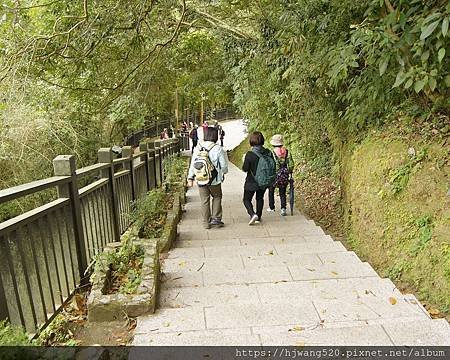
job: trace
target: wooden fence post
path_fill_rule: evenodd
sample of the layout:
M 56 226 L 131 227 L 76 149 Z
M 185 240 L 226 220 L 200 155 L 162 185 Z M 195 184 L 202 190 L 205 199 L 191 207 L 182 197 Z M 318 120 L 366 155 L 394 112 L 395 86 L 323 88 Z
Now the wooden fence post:
M 146 181 L 147 191 L 150 191 L 151 189 L 151 183 L 150 178 L 151 180 L 150 170 L 148 148 L 148 142 L 144 141 L 139 143 L 139 150 L 146 153 L 145 160 Z
M 3 282 L 1 276 L 0 277 L 0 321 L 3 320 L 5 320 L 9 318 L 9 313 L 6 298 L 4 286 L 3 287 Z
M 54 175 L 57 176 L 70 176 L 71 178 L 70 182 L 66 185 L 62 185 L 58 187 L 58 196 L 61 198 L 69 198 L 73 223 L 75 242 L 80 280 L 81 284 L 85 282 L 84 273 L 88 266 L 88 262 L 86 250 L 86 245 L 84 237 L 82 221 L 81 210 L 76 171 L 75 157 L 72 155 L 61 155 L 56 157 L 53 161 Z
M 155 175 L 155 181 L 156 187 L 160 186 L 162 184 L 161 173 L 161 159 L 159 145 L 159 141 L 153 141 L 148 143 L 148 145 L 154 152 Z
M 133 156 L 133 148 L 130 146 L 124 146 L 122 149 L 122 158 L 128 158 L 128 161 L 124 163 L 124 167 L 125 169 L 130 171 L 131 185 L 132 200 L 135 201 L 137 198 L 136 189 L 137 187 L 135 173 L 133 162 L 134 161 Z
M 163 163 L 164 157 L 162 145 L 163 147 L 163 145 L 161 140 L 156 140 L 154 141 L 155 151 L 158 155 L 159 153 L 159 162 L 157 163 L 157 167 L 159 171 L 159 177 L 160 181 L 159 185 L 161 185 L 164 181 L 164 176 Z
M 110 148 L 102 148 L 98 150 L 98 163 L 107 163 L 110 165 L 106 170 L 102 170 L 101 174 L 102 178 L 107 178 L 109 181 L 110 194 L 110 198 L 112 209 L 112 215 L 114 235 L 114 240 L 119 242 L 120 238 L 120 229 L 119 224 L 120 224 L 118 204 L 118 200 L 116 190 L 114 174 L 113 158 L 113 154 Z

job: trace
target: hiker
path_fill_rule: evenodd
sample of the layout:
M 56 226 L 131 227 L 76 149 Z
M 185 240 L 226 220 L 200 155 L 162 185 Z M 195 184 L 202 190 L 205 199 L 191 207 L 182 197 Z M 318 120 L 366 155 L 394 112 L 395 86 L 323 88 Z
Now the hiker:
M 192 129 L 190 133 L 190 137 L 192 141 L 192 154 L 194 151 L 194 149 L 197 145 L 199 139 L 198 136 L 198 127 L 196 124 L 193 129 Z
M 272 184 L 275 179 L 275 161 L 271 151 L 263 147 L 265 139 L 261 132 L 252 132 L 249 138 L 250 145 L 252 146 L 252 150 L 246 153 L 242 170 L 247 173 L 247 175 L 244 186 L 244 191 L 243 202 L 250 217 L 249 225 L 252 225 L 261 221 L 264 204 L 264 195 L 267 188 Z M 254 210 L 252 200 L 256 193 L 256 213 Z
M 160 139 L 163 140 L 165 140 L 169 138 L 168 133 L 168 132 L 167 128 L 164 128 L 160 135 Z
M 224 139 L 225 133 L 222 127 L 216 119 L 215 123 L 215 127 L 217 128 L 219 135 L 220 143 L 223 148 L 224 145 Z
M 224 145 L 224 140 L 225 132 L 221 126 L 220 129 L 219 134 L 221 146 L 223 147 Z
M 186 134 L 187 132 L 188 134 L 188 125 L 186 121 L 183 121 L 182 126 L 182 132 Z
M 201 203 L 203 226 L 206 230 L 212 227 L 220 227 L 224 226 L 222 219 L 222 189 L 221 184 L 224 180 L 224 176 L 228 171 L 228 160 L 226 152 L 217 144 L 218 138 L 218 131 L 212 126 L 202 130 L 202 134 L 198 133 L 199 139 L 198 145 L 194 150 L 188 174 L 188 186 L 193 186 L 193 181 L 196 180 L 198 186 Z M 211 196 L 212 198 L 212 212 L 211 209 Z
M 291 155 L 288 149 L 284 146 L 283 135 L 277 134 L 271 138 L 270 143 L 274 148 L 273 153 L 276 164 L 276 175 L 274 183 L 269 188 L 269 205 L 268 212 L 275 212 L 275 188 L 278 188 L 281 206 L 281 216 L 287 216 L 286 207 L 287 202 L 286 199 L 286 190 L 294 168 L 294 163 Z

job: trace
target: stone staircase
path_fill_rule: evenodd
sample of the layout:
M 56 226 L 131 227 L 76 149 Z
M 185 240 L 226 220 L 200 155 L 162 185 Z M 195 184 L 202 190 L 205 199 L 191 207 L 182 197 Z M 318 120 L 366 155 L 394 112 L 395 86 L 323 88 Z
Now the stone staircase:
M 247 226 L 248 217 L 241 201 L 244 175 L 232 164 L 224 186 L 223 206 L 225 227 L 220 229 L 203 230 L 201 224 L 198 192 L 196 188 L 190 190 L 183 220 L 179 226 L 179 240 L 163 262 L 163 271 L 158 310 L 152 315 L 138 318 L 133 345 L 237 345 L 245 346 L 294 345 L 450 345 L 450 327 L 445 319 L 432 320 L 415 296 L 401 294 L 389 279 L 381 279 L 369 264 L 361 261 L 354 252 L 347 251 L 344 246 L 327 235 L 312 221 L 297 213 L 292 217 L 282 217 L 278 213 L 265 213 L 261 225 Z

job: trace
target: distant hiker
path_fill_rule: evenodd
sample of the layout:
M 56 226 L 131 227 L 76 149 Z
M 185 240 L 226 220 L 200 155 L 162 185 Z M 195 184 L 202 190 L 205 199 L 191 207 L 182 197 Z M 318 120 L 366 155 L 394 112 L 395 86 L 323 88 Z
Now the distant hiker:
M 163 140 L 165 140 L 169 138 L 168 131 L 168 129 L 166 128 L 164 128 L 160 135 L 160 139 Z
M 186 121 L 183 121 L 182 126 L 182 131 L 183 133 L 187 133 L 188 131 L 188 125 Z
M 222 148 L 224 145 L 224 140 L 225 132 L 221 126 L 219 132 L 220 141 Z
M 203 226 L 206 230 L 213 226 L 221 228 L 224 224 L 222 221 L 222 189 L 221 184 L 224 180 L 224 176 L 228 171 L 228 160 L 226 152 L 217 144 L 218 138 L 218 132 L 213 126 L 202 130 L 202 136 L 198 134 L 200 139 L 198 145 L 194 150 L 188 174 L 188 185 L 193 187 L 193 181 L 196 180 L 198 186 L 201 203 L 202 216 L 203 220 Z M 212 196 L 212 205 L 210 200 Z
M 216 120 L 214 125 L 217 129 L 219 134 L 220 143 L 223 148 L 224 143 L 224 139 L 225 133 L 222 126 L 221 126 L 217 120 Z
M 192 154 L 194 151 L 194 149 L 197 145 L 199 139 L 198 136 L 198 127 L 196 124 L 193 129 L 192 129 L 190 133 L 190 137 L 192 141 Z
M 252 150 L 246 153 L 242 170 L 247 173 L 247 175 L 244 186 L 244 191 L 243 202 L 250 217 L 249 225 L 252 225 L 261 221 L 264 204 L 264 195 L 266 190 L 273 182 L 275 178 L 275 171 L 276 165 L 271 151 L 263 147 L 265 139 L 261 132 L 253 132 L 249 138 L 250 145 L 252 146 Z M 254 210 L 252 200 L 256 193 L 256 213 Z
M 281 206 L 281 216 L 286 216 L 286 207 L 287 203 L 286 198 L 286 190 L 292 173 L 294 168 L 294 163 L 290 151 L 284 147 L 283 135 L 277 134 L 271 138 L 270 143 L 274 148 L 273 152 L 276 164 L 276 175 L 274 183 L 269 188 L 269 207 L 266 211 L 271 212 L 275 211 L 275 188 L 278 188 Z
M 172 125 L 171 124 L 168 130 L 168 138 L 173 138 L 174 133 L 174 129 Z

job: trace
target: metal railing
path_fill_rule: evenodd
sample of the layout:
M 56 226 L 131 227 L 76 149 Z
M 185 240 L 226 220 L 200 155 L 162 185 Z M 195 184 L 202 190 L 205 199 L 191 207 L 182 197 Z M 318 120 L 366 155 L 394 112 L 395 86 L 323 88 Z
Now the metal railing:
M 218 121 L 223 121 L 231 119 L 237 119 L 240 115 L 235 110 L 226 108 L 227 109 L 209 110 L 205 111 L 202 120 L 200 111 L 195 111 L 185 114 L 181 120 L 188 123 L 199 124 L 212 118 Z M 162 121 L 158 121 L 140 130 L 135 131 L 124 139 L 123 144 L 131 146 L 137 146 L 139 142 L 146 138 L 155 138 L 159 137 L 164 128 L 170 129 L 171 120 L 164 120 Z
M 0 320 L 7 319 L 13 324 L 22 325 L 29 333 L 35 333 L 44 325 L 49 323 L 75 291 L 86 279 L 87 270 L 96 255 L 101 252 L 108 243 L 119 241 L 121 235 L 131 224 L 132 203 L 145 196 L 148 191 L 162 184 L 164 177 L 164 161 L 190 146 L 186 135 L 181 138 L 141 143 L 137 152 L 130 146 L 123 147 L 121 158 L 115 159 L 111 148 L 103 148 L 98 151 L 98 163 L 87 167 L 76 169 L 75 159 L 73 155 L 62 155 L 53 159 L 54 177 L 36 181 L 0 191 L 0 204 L 48 189 L 57 188 L 59 198 L 4 222 L 0 223 Z M 79 188 L 78 184 L 86 179 L 90 180 L 86 186 Z

